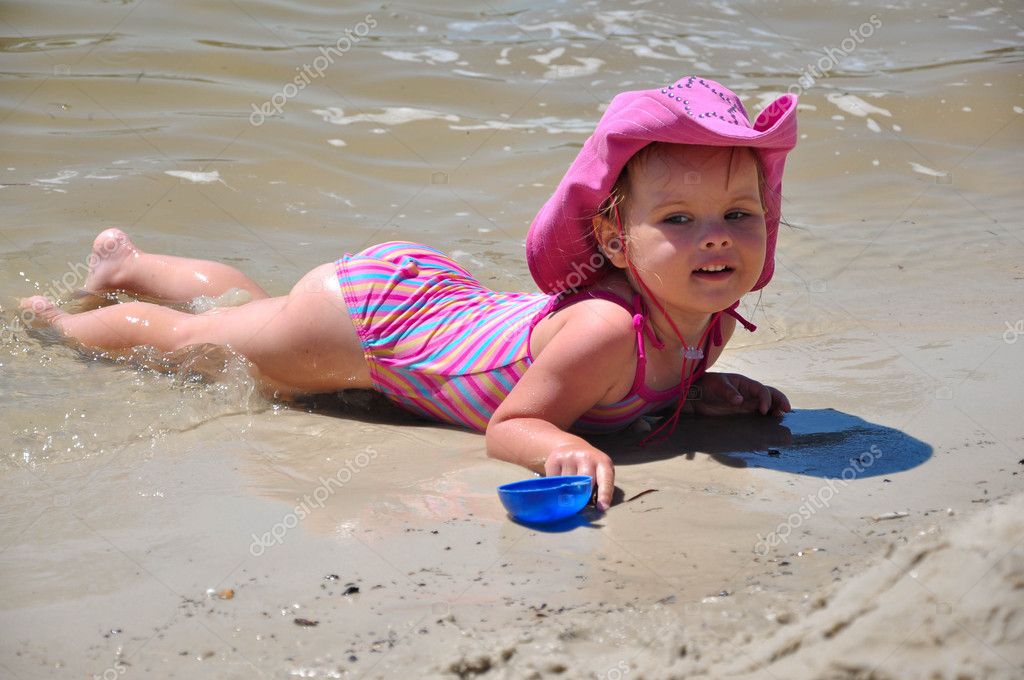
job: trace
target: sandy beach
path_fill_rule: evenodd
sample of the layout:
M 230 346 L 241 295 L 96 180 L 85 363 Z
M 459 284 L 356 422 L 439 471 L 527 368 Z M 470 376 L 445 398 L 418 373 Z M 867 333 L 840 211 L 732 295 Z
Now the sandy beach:
M 673 678 L 1024 678 L 1024 307 L 1024 233 L 1019 168 L 1024 139 L 1020 9 L 975 1 L 956 6 L 747 3 L 694 7 L 686 16 L 672 3 L 350 5 L 270 1 L 254 5 L 21 3 L 5 5 L 2 22 L 4 162 L 0 178 L 0 677 L 21 678 Z M 194 368 L 222 360 L 208 347 L 166 372 L 92 356 L 18 323 L 17 300 L 40 292 L 72 306 L 92 239 L 106 225 L 120 225 L 146 250 L 228 261 L 280 295 L 312 267 L 388 238 L 412 239 L 443 248 L 492 288 L 535 291 L 522 253 L 526 230 L 615 92 L 657 85 L 693 71 L 730 84 L 754 113 L 783 91 L 800 91 L 800 143 L 788 161 L 776 278 L 740 306 L 759 331 L 737 333 L 715 370 L 738 372 L 784 390 L 795 409 L 783 418 L 686 418 L 671 439 L 641 448 L 639 430 L 594 440 L 616 460 L 616 504 L 543 530 L 510 521 L 494 489 L 530 473 L 486 457 L 481 435 L 419 421 L 362 392 L 277 404 L 259 395 L 239 359 L 224 360 L 219 381 L 204 380 Z M 338 50 L 331 64 L 291 96 L 285 86 L 328 45 Z

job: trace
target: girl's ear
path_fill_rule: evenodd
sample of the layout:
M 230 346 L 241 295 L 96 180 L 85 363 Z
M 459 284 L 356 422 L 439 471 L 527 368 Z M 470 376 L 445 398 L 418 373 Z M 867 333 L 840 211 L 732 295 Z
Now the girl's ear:
M 624 244 L 619 236 L 617 225 L 609 218 L 602 213 L 593 218 L 592 223 L 594 233 L 600 252 L 616 267 L 624 270 L 627 266 Z

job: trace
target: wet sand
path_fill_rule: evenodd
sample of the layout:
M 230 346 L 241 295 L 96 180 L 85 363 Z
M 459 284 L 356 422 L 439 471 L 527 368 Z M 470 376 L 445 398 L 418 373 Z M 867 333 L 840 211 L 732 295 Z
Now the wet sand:
M 3 30 L 5 159 L 0 190 L 0 314 L 8 328 L 0 343 L 0 675 L 12 677 L 574 677 L 1013 678 L 1023 674 L 1021 502 L 1024 444 L 1020 428 L 1024 230 L 1017 168 L 1022 147 L 1021 14 L 1010 6 L 969 3 L 961 7 L 750 4 L 707 6 L 684 18 L 672 4 L 601 3 L 585 7 L 352 6 L 272 2 L 254 6 L 52 3 L 6 7 Z M 688 419 L 671 441 L 640 449 L 635 432 L 601 441 L 617 462 L 618 503 L 607 513 L 543 532 L 508 521 L 493 489 L 526 473 L 486 458 L 481 436 L 409 419 L 362 394 L 282 406 L 261 398 L 236 362 L 218 384 L 97 359 L 13 325 L 17 297 L 40 292 L 68 301 L 95 233 L 110 223 L 126 228 L 144 249 L 229 261 L 279 295 L 312 266 L 391 237 L 418 240 L 446 249 L 493 287 L 534 291 L 522 254 L 526 229 L 613 93 L 697 71 L 730 84 L 754 112 L 869 21 L 874 11 L 881 24 L 801 93 L 800 145 L 789 161 L 776 279 L 742 305 L 759 332 L 738 334 L 718 365 L 782 388 L 795 407 L 780 423 L 756 418 Z M 347 29 L 360 40 L 259 126 L 249 117 Z

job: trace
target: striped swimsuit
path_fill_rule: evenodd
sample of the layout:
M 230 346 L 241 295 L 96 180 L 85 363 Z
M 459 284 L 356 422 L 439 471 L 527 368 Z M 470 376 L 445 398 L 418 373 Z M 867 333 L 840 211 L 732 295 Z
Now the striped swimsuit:
M 638 295 L 631 305 L 609 293 L 599 292 L 565 295 L 532 294 L 490 291 L 451 258 L 430 247 L 406 242 L 389 242 L 343 257 L 335 265 L 348 310 L 359 335 L 375 389 L 406 410 L 429 419 L 484 431 L 492 414 L 533 362 L 528 343 L 534 326 L 547 315 L 569 304 L 595 296 L 615 301 L 634 313 L 634 327 L 637 331 L 638 357 L 636 376 L 628 396 L 614 404 L 594 406 L 576 421 L 572 429 L 585 434 L 620 430 L 643 415 L 674 404 L 679 397 L 680 387 L 662 391 L 650 390 L 643 381 L 646 363 L 643 338 L 646 326 Z M 722 344 L 718 314 L 703 353 L 708 356 L 711 342 Z M 706 369 L 703 359 L 695 370 L 695 379 Z

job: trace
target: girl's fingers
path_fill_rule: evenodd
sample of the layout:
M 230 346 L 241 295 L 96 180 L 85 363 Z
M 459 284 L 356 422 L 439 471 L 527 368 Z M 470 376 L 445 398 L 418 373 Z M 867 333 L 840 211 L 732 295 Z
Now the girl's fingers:
M 717 374 L 722 377 L 713 383 L 714 388 L 708 393 L 721 395 L 721 399 L 726 402 L 738 407 L 744 412 L 754 410 L 763 415 L 771 413 L 776 416 L 793 410 L 787 397 L 779 390 L 738 374 L 733 375 Z
M 741 386 L 745 399 L 749 399 L 754 405 L 754 409 L 762 414 L 766 414 L 771 404 L 771 395 L 766 386 L 756 381 L 744 377 Z
M 722 385 L 718 391 L 720 394 L 714 396 L 720 396 L 723 400 L 733 404 L 740 404 L 744 400 L 744 396 L 734 380 L 727 374 L 721 374 L 721 379 L 718 384 Z
M 597 506 L 599 510 L 604 511 L 610 507 L 612 500 L 614 489 L 614 470 L 611 464 L 607 462 L 603 462 L 598 464 L 596 471 L 596 480 L 598 488 L 598 493 Z
M 562 463 L 560 460 L 550 457 L 545 462 L 545 476 L 549 477 L 559 475 L 562 467 Z
M 742 404 L 745 399 L 741 389 L 735 385 L 731 381 L 726 384 L 728 385 L 725 397 L 729 402 L 735 405 Z
M 780 391 L 774 388 L 769 388 L 772 394 L 773 412 L 777 415 L 781 415 L 792 410 L 788 398 Z
M 772 394 L 767 386 L 762 385 L 759 394 L 759 409 L 762 415 L 767 415 L 772 405 Z
M 741 376 L 732 376 L 722 373 L 711 373 L 701 380 L 701 400 L 711 405 L 728 404 L 735 406 L 743 403 L 744 397 L 736 381 L 730 378 L 741 378 Z
M 596 477 L 594 473 L 594 466 L 588 461 L 580 463 L 573 475 L 583 475 L 590 476 L 594 479 Z

